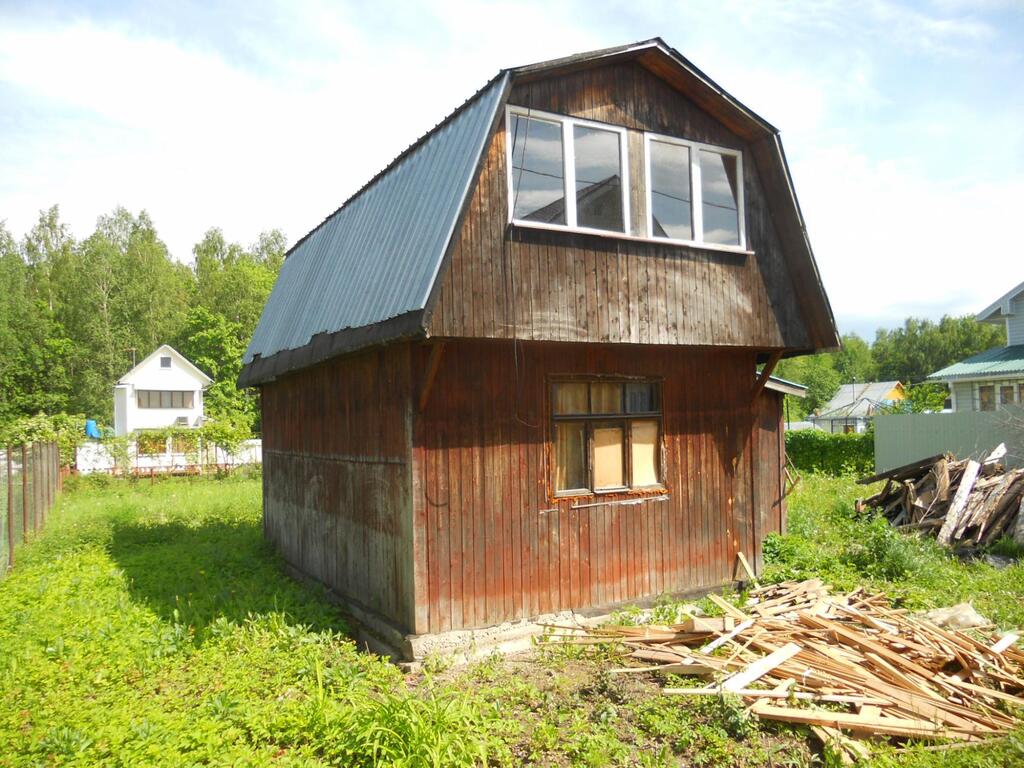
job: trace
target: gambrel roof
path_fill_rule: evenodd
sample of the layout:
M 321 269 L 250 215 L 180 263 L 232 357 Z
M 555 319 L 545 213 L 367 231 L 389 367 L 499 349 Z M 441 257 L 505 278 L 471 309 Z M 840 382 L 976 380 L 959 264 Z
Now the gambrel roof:
M 440 124 L 415 143 L 290 250 L 246 352 L 238 386 L 257 385 L 281 375 L 372 344 L 425 335 L 426 321 L 447 251 L 479 169 L 486 144 L 501 117 L 511 84 L 625 60 L 637 61 L 748 142 L 767 188 L 772 189 L 772 211 L 794 283 L 793 300 L 799 303 L 812 346 L 791 353 L 833 348 L 839 344 L 834 321 L 813 257 L 777 129 L 744 106 L 663 41 L 655 39 L 502 71 Z

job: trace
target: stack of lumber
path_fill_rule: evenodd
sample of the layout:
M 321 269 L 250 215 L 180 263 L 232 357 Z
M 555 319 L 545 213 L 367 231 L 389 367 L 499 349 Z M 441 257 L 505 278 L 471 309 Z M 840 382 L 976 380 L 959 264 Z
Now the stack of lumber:
M 630 659 L 644 665 L 616 668 L 615 673 L 656 672 L 705 678 L 707 684 L 694 688 L 665 687 L 665 695 L 694 697 L 733 694 L 747 702 L 749 711 L 759 718 L 808 725 L 847 762 L 867 756 L 866 738 L 954 741 L 971 744 L 1001 737 L 1020 724 L 1007 706 L 1024 707 L 1024 650 L 1014 644 L 1019 637 L 1013 632 L 997 638 L 977 630 L 949 630 L 891 607 L 886 596 L 859 590 L 836 596 L 819 579 L 762 587 L 753 591 L 743 610 L 714 595 L 709 598 L 723 609 L 724 617 L 694 617 L 673 626 L 608 626 L 593 628 L 557 627 L 547 642 L 617 644 Z
M 895 526 L 905 530 L 918 530 L 935 535 L 941 545 L 967 547 L 991 544 L 1004 536 L 1012 536 L 1017 544 L 1024 545 L 1024 469 L 1007 471 L 999 461 L 1005 453 L 1005 446 L 1000 446 L 981 462 L 971 459 L 958 461 L 948 455 L 940 455 L 860 480 L 861 484 L 885 481 L 883 489 L 858 505 L 877 510 Z

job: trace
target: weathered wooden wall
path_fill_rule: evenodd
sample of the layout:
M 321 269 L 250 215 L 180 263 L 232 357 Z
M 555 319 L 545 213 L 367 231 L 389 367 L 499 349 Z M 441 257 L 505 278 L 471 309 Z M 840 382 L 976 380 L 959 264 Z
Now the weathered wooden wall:
M 409 632 L 413 629 L 411 478 L 411 376 L 408 343 L 337 359 L 268 384 L 262 388 L 265 533 L 291 565 Z
M 755 160 L 744 141 L 639 64 L 628 62 L 515 85 L 508 103 L 627 127 L 631 177 L 643 179 L 643 130 L 744 150 L 745 216 L 749 255 L 543 230 L 508 227 L 505 121 L 502 117 L 491 140 L 457 237 L 453 239 L 431 311 L 428 331 L 434 336 L 651 344 L 716 345 L 768 348 L 808 348 L 809 338 L 767 202 Z M 644 197 L 634 190 L 631 206 L 631 234 L 645 235 Z
M 664 593 L 715 587 L 733 578 L 737 550 L 758 563 L 762 535 L 783 525 L 780 473 L 782 444 L 780 395 L 766 390 L 753 399 L 755 351 L 471 341 L 447 342 L 423 411 L 416 415 L 413 439 L 416 609 L 416 632 L 488 626 L 505 620 L 572 608 L 597 607 Z M 610 505 L 573 510 L 570 506 L 596 500 L 553 500 L 549 493 L 549 376 L 574 373 L 663 376 L 664 475 L 670 499 L 627 506 Z M 414 350 L 413 370 L 427 371 L 429 352 L 424 345 Z

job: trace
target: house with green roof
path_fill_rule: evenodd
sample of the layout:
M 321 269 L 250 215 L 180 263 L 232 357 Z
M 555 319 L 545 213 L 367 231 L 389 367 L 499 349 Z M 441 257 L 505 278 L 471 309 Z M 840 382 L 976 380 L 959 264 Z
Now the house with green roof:
M 1005 325 L 1008 345 L 991 349 L 946 367 L 930 375 L 928 380 L 946 383 L 950 388 L 953 411 L 994 411 L 1007 406 L 1024 404 L 1024 284 L 1022 282 L 977 315 L 978 321 Z

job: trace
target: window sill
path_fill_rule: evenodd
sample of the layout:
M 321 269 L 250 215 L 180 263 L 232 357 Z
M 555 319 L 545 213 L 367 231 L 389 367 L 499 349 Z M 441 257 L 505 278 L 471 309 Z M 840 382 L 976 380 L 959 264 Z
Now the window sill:
M 594 502 L 595 505 L 600 504 L 626 503 L 642 501 L 647 498 L 667 495 L 670 491 L 666 486 L 660 485 L 632 488 L 611 489 L 602 491 L 578 490 L 559 492 L 549 499 L 555 504 L 566 501 L 571 502 L 576 507 L 576 502 L 583 502 L 582 506 L 586 506 L 588 502 Z
M 673 239 L 631 235 L 619 232 L 581 227 L 573 227 L 518 220 L 512 220 L 509 226 L 514 229 L 537 230 L 563 233 L 573 235 L 589 235 L 608 239 L 643 243 L 653 245 L 667 246 L 732 254 L 744 256 L 754 256 L 755 252 L 742 247 Z

